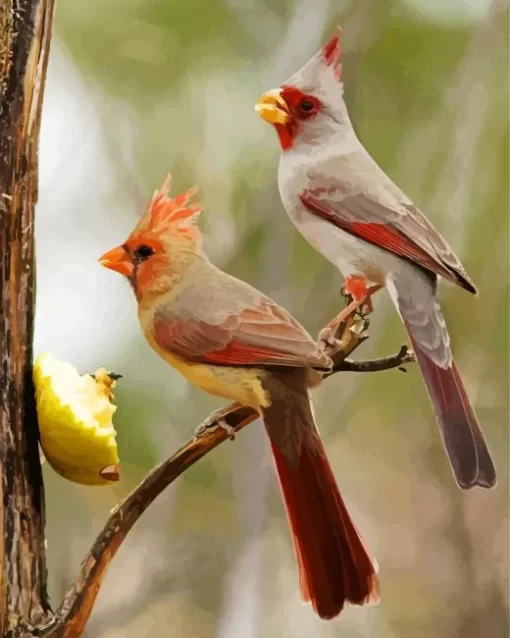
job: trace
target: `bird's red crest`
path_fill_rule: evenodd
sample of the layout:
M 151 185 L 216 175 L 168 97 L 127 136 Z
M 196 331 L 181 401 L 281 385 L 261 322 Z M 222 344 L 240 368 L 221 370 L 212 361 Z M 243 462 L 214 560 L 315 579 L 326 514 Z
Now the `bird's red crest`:
M 340 61 L 342 56 L 342 48 L 340 42 L 340 37 L 342 33 L 342 29 L 339 25 L 337 28 L 338 33 L 323 47 L 322 52 L 323 58 L 328 66 L 333 66 L 336 79 L 341 82 L 342 72 L 342 65 Z
M 151 226 L 163 224 L 167 225 L 176 223 L 178 226 L 181 222 L 188 221 L 192 221 L 201 213 L 203 209 L 202 205 L 198 203 L 190 205 L 189 203 L 196 194 L 198 189 L 194 187 L 172 198 L 169 195 L 172 178 L 170 172 L 165 179 L 162 185 L 154 194 L 150 204 L 148 213 L 150 217 Z

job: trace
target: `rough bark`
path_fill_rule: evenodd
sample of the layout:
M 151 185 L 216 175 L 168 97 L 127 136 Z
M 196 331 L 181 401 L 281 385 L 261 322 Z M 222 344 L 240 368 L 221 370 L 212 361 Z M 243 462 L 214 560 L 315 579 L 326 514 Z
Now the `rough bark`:
M 44 494 L 38 448 L 38 433 L 31 374 L 35 284 L 34 247 L 34 210 L 37 199 L 37 161 L 41 106 L 52 24 L 53 0 L 1 0 L 0 5 L 0 493 L 0 636 L 11 638 L 30 635 L 30 626 L 47 620 L 49 608 L 46 586 L 46 570 L 44 546 Z

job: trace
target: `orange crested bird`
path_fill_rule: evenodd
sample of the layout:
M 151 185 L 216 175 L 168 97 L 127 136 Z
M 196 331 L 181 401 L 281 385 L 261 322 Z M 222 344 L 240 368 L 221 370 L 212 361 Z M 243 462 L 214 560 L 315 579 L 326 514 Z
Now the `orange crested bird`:
M 192 189 L 174 198 L 168 198 L 171 179 L 169 175 L 161 189 L 155 192 L 148 211 L 124 243 L 104 254 L 99 260 L 102 265 L 123 274 L 131 284 L 137 300 L 139 320 L 148 342 L 163 359 L 179 371 L 193 384 L 210 393 L 256 409 L 262 416 L 270 442 L 289 520 L 298 565 L 301 593 L 322 619 L 333 618 L 341 612 L 346 601 L 359 605 L 378 599 L 376 569 L 350 517 L 339 491 L 314 419 L 308 388 L 319 382 L 323 373 L 331 368 L 331 360 L 319 351 L 313 339 L 290 314 L 258 290 L 218 269 L 209 261 L 202 248 L 202 236 L 195 223 L 203 207 L 189 203 L 196 191 Z

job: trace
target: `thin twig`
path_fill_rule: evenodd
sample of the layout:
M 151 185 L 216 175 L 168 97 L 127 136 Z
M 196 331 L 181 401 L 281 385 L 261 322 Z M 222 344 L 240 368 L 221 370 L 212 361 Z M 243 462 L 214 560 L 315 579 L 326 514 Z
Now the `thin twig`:
M 81 571 L 75 584 L 70 588 L 51 621 L 32 630 L 33 635 L 42 638 L 76 638 L 81 635 L 89 618 L 107 568 L 130 530 L 150 504 L 181 474 L 209 452 L 260 416 L 254 409 L 237 404 L 233 404 L 223 409 L 213 412 L 206 421 L 206 426 L 198 428 L 198 435 L 166 461 L 155 467 L 131 493 L 116 508 L 106 523 L 82 565 Z M 358 306 L 347 300 L 349 313 L 342 312 L 340 324 L 335 330 L 335 338 L 332 342 L 322 341 L 319 346 L 333 359 L 335 368 L 326 377 L 340 370 L 349 370 L 356 366 L 355 362 L 346 359 L 367 337 L 368 318 L 358 316 Z M 395 360 L 399 357 L 400 365 L 408 355 L 407 348 L 405 353 L 401 350 L 396 356 L 372 362 L 360 362 L 362 366 L 377 366 L 381 370 L 396 367 Z M 213 427 L 220 419 L 224 427 Z
M 358 361 L 354 361 L 349 359 L 345 359 L 333 367 L 333 372 L 343 371 L 356 372 L 376 372 L 398 368 L 405 371 L 405 368 L 401 368 L 405 363 L 415 362 L 415 357 L 414 352 L 406 345 L 402 345 L 399 352 L 390 356 L 372 360 Z

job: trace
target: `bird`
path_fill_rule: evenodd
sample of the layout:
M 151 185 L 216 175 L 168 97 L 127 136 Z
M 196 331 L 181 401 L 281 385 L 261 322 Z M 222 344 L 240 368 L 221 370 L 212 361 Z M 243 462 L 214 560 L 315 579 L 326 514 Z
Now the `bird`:
M 156 353 L 194 385 L 211 394 L 254 408 L 262 417 L 268 435 L 288 517 L 298 567 L 301 595 L 322 619 L 331 619 L 341 612 L 346 602 L 359 605 L 378 601 L 379 589 L 376 564 L 367 551 L 342 499 L 315 422 L 309 392 L 331 368 L 331 359 L 321 351 L 308 332 L 283 308 L 252 286 L 224 272 L 211 263 L 204 252 L 202 235 L 197 224 L 203 205 L 190 202 L 198 190 L 193 188 L 175 197 L 169 197 L 171 178 L 169 174 L 161 188 L 155 191 L 149 207 L 125 242 L 100 256 L 100 264 L 125 276 L 133 289 L 137 302 L 140 325 L 147 340 Z
M 361 302 L 370 300 L 371 294 L 381 287 L 385 287 L 406 328 L 433 406 L 446 452 L 458 486 L 465 490 L 473 487 L 492 488 L 496 483 L 496 472 L 490 453 L 452 353 L 450 339 L 438 296 L 438 281 L 440 277 L 456 284 L 468 292 L 477 294 L 477 289 L 448 243 L 419 209 L 382 170 L 359 140 L 351 122 L 344 98 L 342 72 L 341 27 L 338 32 L 301 68 L 279 87 L 262 94 L 255 106 L 257 113 L 276 130 L 281 150 L 278 172 L 278 183 L 282 203 L 292 222 L 310 244 L 341 272 L 344 278 L 344 293 Z

